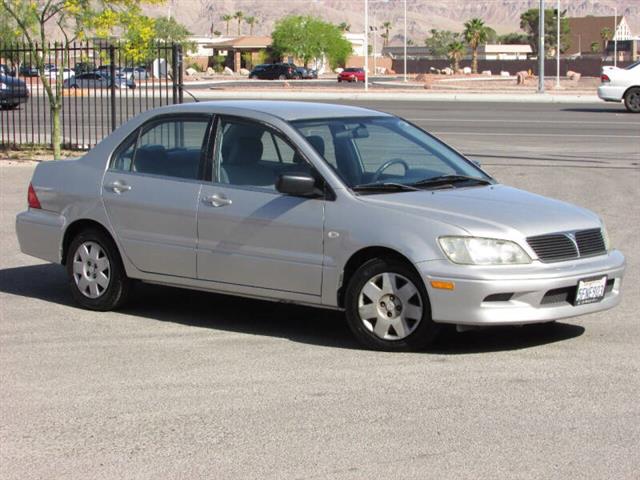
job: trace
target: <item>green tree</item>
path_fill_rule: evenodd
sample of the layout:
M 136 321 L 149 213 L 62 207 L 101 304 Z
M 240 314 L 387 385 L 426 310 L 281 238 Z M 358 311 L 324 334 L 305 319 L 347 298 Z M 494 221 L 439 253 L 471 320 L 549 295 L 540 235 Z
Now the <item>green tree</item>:
M 75 41 L 85 39 L 90 31 L 101 37 L 107 37 L 117 27 L 121 27 L 124 34 L 123 52 L 135 60 L 144 55 L 143 51 L 152 41 L 155 33 L 153 20 L 141 14 L 140 4 L 160 4 L 163 0 L 31 0 L 0 0 L 0 16 L 7 16 L 15 22 L 18 32 L 23 37 L 39 75 L 49 103 L 52 121 L 52 145 L 55 159 L 61 158 L 61 120 L 63 75 L 57 75 L 55 80 L 45 73 L 44 64 L 61 52 L 60 64 L 66 64 L 70 44 Z M 47 38 L 54 32 L 64 40 L 54 43 L 55 50 L 51 52 Z
M 351 27 L 351 25 L 346 22 L 341 22 L 338 26 L 339 29 L 343 32 L 349 32 Z
M 241 11 L 237 11 L 233 16 L 233 18 L 237 20 L 237 35 L 240 36 L 241 34 L 241 24 L 244 17 L 244 13 Z
M 390 37 L 390 32 L 392 28 L 392 23 L 389 21 L 384 21 L 381 27 L 384 29 L 384 33 L 380 35 L 383 39 L 383 47 L 387 47 L 389 45 Z
M 430 37 L 425 39 L 425 45 L 430 51 L 430 55 L 442 57 L 448 56 L 449 50 L 449 46 L 453 43 L 461 40 L 461 35 L 458 33 L 446 30 L 430 29 Z
M 528 35 L 522 33 L 515 32 L 506 34 L 502 35 L 498 35 L 497 42 L 501 44 L 529 44 L 529 39 Z
M 234 18 L 233 16 L 229 14 L 224 14 L 226 15 L 222 15 L 221 18 L 226 24 L 226 36 L 229 36 L 230 23 Z
M 460 62 L 465 52 L 465 45 L 460 41 L 454 41 L 449 45 L 447 54 L 451 62 L 451 66 L 455 73 L 460 69 Z
M 303 61 L 306 67 L 313 60 L 327 56 L 331 65 L 343 64 L 351 53 L 352 49 L 351 44 L 343 36 L 338 26 L 325 22 L 320 19 L 310 16 L 288 16 L 276 22 L 275 28 L 272 34 L 272 47 L 277 56 L 291 55 Z
M 592 42 L 590 47 L 592 53 L 597 53 L 600 51 L 601 47 L 602 46 L 598 43 L 600 42 Z
M 173 18 L 159 17 L 154 20 L 155 39 L 163 42 L 180 44 L 185 52 L 191 51 L 196 48 L 196 43 L 188 40 L 192 33 L 186 26 L 178 22 Z
M 257 18 L 254 16 L 250 16 L 245 18 L 245 23 L 247 23 L 248 24 L 250 29 L 249 34 L 252 35 L 253 35 L 253 31 L 255 24 L 259 23 L 258 22 Z
M 480 45 L 486 43 L 488 36 L 487 28 L 482 19 L 474 18 L 464 24 L 465 28 L 463 34 L 466 41 L 472 50 L 472 73 L 477 73 L 478 69 L 478 49 Z
M 529 9 L 520 16 L 520 28 L 527 34 L 529 43 L 533 52 L 538 53 L 539 36 L 538 35 L 539 9 Z M 554 49 L 557 42 L 557 18 L 555 9 L 545 9 L 545 51 L 549 51 L 552 47 Z M 568 21 L 565 10 L 560 13 L 560 20 L 561 52 L 566 51 L 570 44 L 569 36 L 570 30 Z

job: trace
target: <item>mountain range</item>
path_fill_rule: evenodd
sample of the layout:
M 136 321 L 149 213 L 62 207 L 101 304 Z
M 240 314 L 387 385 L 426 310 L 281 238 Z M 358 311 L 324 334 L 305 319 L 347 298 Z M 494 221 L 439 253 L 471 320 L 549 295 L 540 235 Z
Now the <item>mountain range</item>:
M 188 27 L 194 35 L 206 35 L 215 30 L 226 36 L 228 24 L 220 18 L 224 15 L 242 11 L 245 16 L 254 16 L 257 21 L 253 29 L 253 35 L 269 35 L 273 29 L 274 24 L 278 19 L 291 14 L 317 16 L 336 24 L 347 22 L 352 32 L 362 32 L 364 25 L 364 0 L 167 0 L 162 7 L 145 7 L 146 13 L 153 16 L 170 15 Z M 481 18 L 499 33 L 518 32 L 520 14 L 530 8 L 538 8 L 539 0 L 407 0 L 407 24 L 408 38 L 421 45 L 432 28 L 462 31 L 464 21 L 474 17 Z M 619 15 L 624 15 L 634 35 L 640 35 L 640 0 L 561 0 L 561 10 L 567 10 L 567 16 L 613 15 L 616 7 Z M 390 31 L 391 43 L 402 43 L 404 0 L 369 0 L 370 25 L 381 26 L 383 22 L 391 22 L 392 27 Z M 232 20 L 229 24 L 229 35 L 236 36 L 238 32 L 237 20 Z M 241 34 L 249 35 L 249 25 L 241 21 Z M 555 8 L 556 0 L 546 0 L 547 8 Z

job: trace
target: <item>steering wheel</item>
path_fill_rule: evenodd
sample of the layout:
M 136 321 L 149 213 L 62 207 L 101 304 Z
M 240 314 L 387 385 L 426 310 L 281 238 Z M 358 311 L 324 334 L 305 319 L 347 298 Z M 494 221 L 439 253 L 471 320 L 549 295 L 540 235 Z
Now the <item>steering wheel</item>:
M 394 165 L 399 164 L 403 166 L 405 171 L 404 174 L 406 175 L 410 168 L 407 163 L 403 160 L 399 158 L 394 158 L 387 161 L 380 166 L 376 171 L 373 176 L 371 180 L 372 184 L 376 182 L 385 170 Z

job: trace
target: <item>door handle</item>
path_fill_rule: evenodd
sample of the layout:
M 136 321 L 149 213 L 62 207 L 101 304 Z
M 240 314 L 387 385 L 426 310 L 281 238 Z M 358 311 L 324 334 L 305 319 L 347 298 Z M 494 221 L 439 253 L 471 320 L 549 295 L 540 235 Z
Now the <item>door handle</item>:
M 214 207 L 221 207 L 233 204 L 232 201 L 225 196 L 221 194 L 214 194 L 203 198 L 204 202 Z
M 120 194 L 126 191 L 130 191 L 132 187 L 120 181 L 116 181 L 105 185 L 105 188 L 107 188 L 118 194 Z

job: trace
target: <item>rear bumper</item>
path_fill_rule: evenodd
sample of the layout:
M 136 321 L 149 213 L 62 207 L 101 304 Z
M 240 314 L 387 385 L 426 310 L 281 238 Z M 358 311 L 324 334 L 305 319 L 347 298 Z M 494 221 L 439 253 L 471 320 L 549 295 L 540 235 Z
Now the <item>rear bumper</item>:
M 56 213 L 43 210 L 31 209 L 20 213 L 16 216 L 16 230 L 21 252 L 28 255 L 56 263 L 61 263 L 62 238 L 64 233 L 65 219 Z
M 614 86 L 607 84 L 603 84 L 598 87 L 597 92 L 599 98 L 605 101 L 616 102 L 622 101 L 622 97 L 625 91 L 625 87 Z
M 426 262 L 417 265 L 426 283 L 431 305 L 434 322 L 468 325 L 519 325 L 533 323 L 542 323 L 575 316 L 602 311 L 616 306 L 621 301 L 621 287 L 626 261 L 620 251 L 613 251 L 606 255 L 550 265 L 531 265 L 528 273 L 526 267 L 475 267 L 456 265 L 445 260 Z M 575 306 L 572 303 L 578 281 L 605 275 L 611 281 L 604 299 L 597 303 Z M 446 280 L 455 283 L 455 290 L 443 290 L 432 288 L 430 280 Z M 487 301 L 487 297 L 499 294 L 512 294 L 507 301 Z M 565 291 L 566 295 L 551 296 L 549 292 L 555 290 Z

